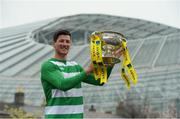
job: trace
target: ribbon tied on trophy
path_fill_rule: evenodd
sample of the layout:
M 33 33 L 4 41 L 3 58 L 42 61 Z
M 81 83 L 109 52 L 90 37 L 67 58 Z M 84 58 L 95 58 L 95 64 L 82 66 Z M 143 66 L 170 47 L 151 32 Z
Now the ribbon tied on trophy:
M 127 46 L 126 38 L 125 38 L 123 34 L 117 32 L 109 31 L 95 31 L 97 32 L 93 32 L 90 36 L 90 47 L 91 57 L 91 61 L 94 67 L 94 72 L 95 78 L 96 80 L 100 80 L 100 83 L 106 83 L 107 81 L 107 66 L 112 66 L 116 64 L 121 62 L 120 58 L 116 55 L 115 56 L 115 52 L 121 48 L 123 49 L 123 58 L 121 71 L 120 71 L 122 79 L 124 80 L 126 85 L 129 90 L 131 85 L 131 83 L 130 79 L 132 79 L 133 84 L 136 84 L 138 80 L 137 79 L 137 75 L 135 70 L 131 62 L 131 60 Z M 128 72 L 129 75 L 127 75 Z M 127 69 L 127 73 L 126 72 Z

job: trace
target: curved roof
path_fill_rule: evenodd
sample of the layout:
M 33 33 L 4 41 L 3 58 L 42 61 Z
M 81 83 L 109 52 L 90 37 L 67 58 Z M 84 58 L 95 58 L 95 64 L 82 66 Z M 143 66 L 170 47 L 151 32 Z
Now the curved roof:
M 146 38 L 152 36 L 161 36 L 173 33 L 179 32 L 180 30 L 176 28 L 161 24 L 143 20 L 139 19 L 123 17 L 115 16 L 100 14 L 81 14 L 77 15 L 58 18 L 46 25 L 42 26 L 42 27 L 37 29 L 33 32 L 33 36 L 35 35 L 36 39 L 38 36 L 38 38 L 40 42 L 44 42 L 46 43 L 51 42 L 52 35 L 56 30 L 61 29 L 67 29 L 71 31 L 75 38 L 80 39 L 83 37 L 84 33 L 88 34 L 94 31 L 102 31 L 107 30 L 119 32 L 123 34 L 128 38 L 126 39 L 132 40 L 142 38 Z
M 138 48 L 138 45 L 143 43 L 139 39 L 147 39 L 151 40 L 151 37 L 162 37 L 157 40 L 148 41 L 149 42 L 154 42 L 152 41 L 158 42 L 153 46 L 155 51 L 159 51 L 155 48 L 162 42 L 161 38 L 170 34 L 175 33 L 179 33 L 180 29 L 174 28 L 167 26 L 159 24 L 141 20 L 122 17 L 111 16 L 107 15 L 95 14 L 80 14 L 82 15 L 77 15 L 54 19 L 44 21 L 30 24 L 5 29 L 1 29 L 0 36 L 0 53 L 1 57 L 0 62 L 1 65 L 0 70 L 0 75 L 5 76 L 38 76 L 40 69 L 40 65 L 42 61 L 53 55 L 53 51 L 52 47 L 46 44 L 51 44 L 53 34 L 56 30 L 61 29 L 66 29 L 70 30 L 73 35 L 74 42 L 77 46 L 72 47 L 72 51 L 76 49 L 76 53 L 70 52 L 69 57 L 71 59 L 75 59 L 79 62 L 82 62 L 81 59 L 77 59 L 77 54 L 80 52 L 84 51 L 88 52 L 88 47 L 86 50 L 87 42 L 87 38 L 89 34 L 93 31 L 110 30 L 120 32 L 124 34 L 128 39 L 129 41 L 134 40 L 138 41 L 131 45 L 134 48 Z M 140 65 L 143 65 L 143 62 L 138 62 L 138 53 L 135 57 L 135 64 L 140 63 Z M 82 45 L 79 47 L 78 43 Z M 76 48 L 78 46 L 78 51 Z M 144 61 L 145 64 L 147 61 Z

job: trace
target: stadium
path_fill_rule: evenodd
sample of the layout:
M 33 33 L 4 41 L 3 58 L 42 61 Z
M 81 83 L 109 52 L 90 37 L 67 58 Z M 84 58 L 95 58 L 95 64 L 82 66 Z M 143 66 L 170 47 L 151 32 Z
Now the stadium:
M 40 79 L 40 68 L 42 62 L 52 57 L 54 53 L 51 45 L 54 32 L 60 29 L 67 29 L 72 33 L 73 41 L 73 45 L 67 60 L 75 60 L 84 67 L 87 67 L 90 61 L 89 35 L 95 31 L 102 31 L 107 30 L 119 32 L 125 35 L 133 64 L 138 74 L 138 81 L 137 85 L 133 85 L 130 90 L 127 89 L 120 75 L 121 62 L 115 66 L 109 79 L 108 83 L 101 87 L 83 84 L 84 104 L 86 117 L 119 117 L 133 117 L 133 112 L 137 114 L 146 113 L 141 111 L 146 111 L 148 117 L 180 117 L 180 92 L 177 90 L 180 90 L 180 29 L 162 24 L 133 18 L 124 17 L 101 14 L 80 14 L 76 15 L 58 18 L 50 19 L 34 23 L 1 29 L 0 30 L 0 89 L 0 99 L 1 105 L 14 103 L 15 99 L 14 94 L 19 91 L 24 93 L 24 98 L 22 107 L 28 112 L 34 113 L 38 117 L 43 117 L 44 96 Z M 123 113 L 125 110 L 132 110 L 127 114 Z M 144 116 L 140 115 L 134 117 L 146 117 Z M 3 111 L 3 106 L 1 106 L 1 111 Z M 137 107 L 133 110 L 132 106 Z M 123 110 L 123 106 L 127 108 Z

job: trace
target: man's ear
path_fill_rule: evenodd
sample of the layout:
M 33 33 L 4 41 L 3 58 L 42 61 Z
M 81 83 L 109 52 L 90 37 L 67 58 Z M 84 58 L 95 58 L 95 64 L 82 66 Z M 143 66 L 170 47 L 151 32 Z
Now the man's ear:
M 56 48 L 55 47 L 55 42 L 53 40 L 52 45 L 52 47 Z
M 70 44 L 72 47 L 72 40 L 71 38 Z

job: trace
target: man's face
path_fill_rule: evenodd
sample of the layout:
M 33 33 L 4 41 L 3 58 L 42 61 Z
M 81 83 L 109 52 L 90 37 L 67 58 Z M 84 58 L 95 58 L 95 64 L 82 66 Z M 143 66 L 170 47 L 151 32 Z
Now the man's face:
M 60 35 L 57 40 L 58 41 L 54 42 L 54 47 L 56 51 L 56 53 L 62 57 L 63 56 L 64 57 L 68 54 L 71 44 L 71 39 L 69 35 Z

